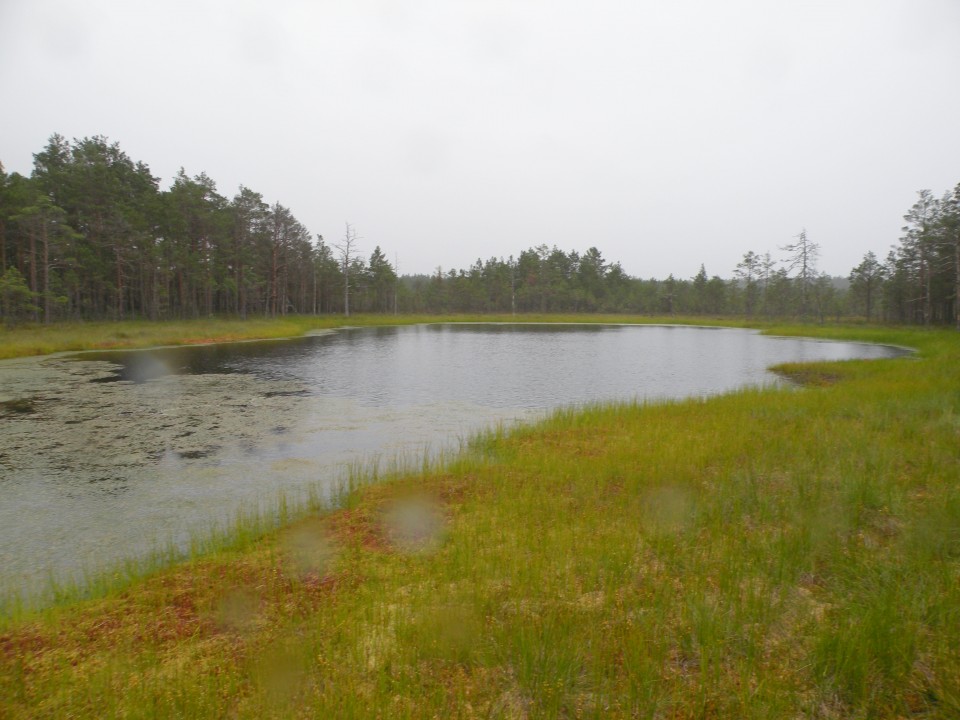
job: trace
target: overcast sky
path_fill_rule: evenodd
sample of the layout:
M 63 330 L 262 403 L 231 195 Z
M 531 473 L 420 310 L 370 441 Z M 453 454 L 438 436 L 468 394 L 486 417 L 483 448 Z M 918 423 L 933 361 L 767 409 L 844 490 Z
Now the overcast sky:
M 190 176 L 206 172 L 228 198 L 243 184 L 288 207 L 312 231 L 335 243 L 349 220 L 358 231 L 365 256 L 378 244 L 403 273 L 467 267 L 478 258 L 506 256 L 542 243 L 569 251 L 596 247 L 635 277 L 692 277 L 703 262 L 708 273 L 728 277 L 746 251 L 780 253 L 804 227 L 821 249 L 820 270 L 845 276 L 869 249 L 882 256 L 899 239 L 903 215 L 923 187 L 940 195 L 960 182 L 960 0 L 632 0 L 483 0 L 147 1 L 127 0 L 0 0 L 0 160 L 8 172 L 31 173 L 33 157 L 56 131 L 70 139 L 104 134 L 136 161 L 144 161 L 166 189 L 181 165 Z

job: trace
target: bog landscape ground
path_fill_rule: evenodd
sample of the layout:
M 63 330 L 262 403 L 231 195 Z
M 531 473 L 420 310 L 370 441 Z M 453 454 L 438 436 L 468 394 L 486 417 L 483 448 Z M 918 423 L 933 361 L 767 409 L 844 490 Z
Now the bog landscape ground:
M 0 717 L 654 718 L 954 718 L 960 716 L 960 334 L 947 330 L 812 325 L 764 327 L 766 332 L 888 343 L 916 348 L 916 355 L 898 359 L 782 366 L 776 370 L 797 383 L 793 388 L 742 390 L 715 398 L 647 404 L 615 404 L 559 411 L 536 425 L 478 435 L 460 455 L 400 470 L 356 471 L 333 509 L 306 505 L 278 508 L 277 517 L 244 517 L 228 532 L 200 538 L 188 559 L 165 554 L 75 587 L 54 587 L 41 604 L 6 598 L 0 628 Z M 280 321 L 97 324 L 0 330 L 0 353 L 8 357 L 78 349 L 289 336 L 345 322 L 300 318 Z M 352 325 L 396 319 L 350 318 Z

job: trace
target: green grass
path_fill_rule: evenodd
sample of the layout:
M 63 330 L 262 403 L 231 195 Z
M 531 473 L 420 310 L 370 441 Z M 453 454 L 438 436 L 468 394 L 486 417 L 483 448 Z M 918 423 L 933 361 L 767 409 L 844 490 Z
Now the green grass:
M 918 348 L 915 358 L 780 367 L 780 371 L 810 384 L 808 390 L 747 390 L 711 399 L 641 405 L 621 404 L 560 411 L 541 423 L 508 433 L 492 429 L 442 466 L 406 471 L 346 493 L 339 511 L 311 513 L 272 531 L 210 546 L 192 559 L 94 598 L 23 613 L 0 630 L 0 717 L 330 717 L 955 718 L 960 713 L 960 337 L 952 332 L 861 328 L 780 327 L 775 332 L 886 342 Z
M 289 316 L 271 319 L 260 318 L 245 320 L 230 317 L 179 321 L 76 322 L 45 325 L 0 326 L 0 359 L 48 354 L 56 352 L 150 347 L 170 345 L 295 337 L 310 331 L 344 327 L 402 325 L 437 322 L 556 322 L 601 323 L 654 323 L 730 325 L 730 320 L 695 318 L 650 317 L 631 315 L 539 315 L 535 314 L 505 315 L 377 315 L 333 316 Z

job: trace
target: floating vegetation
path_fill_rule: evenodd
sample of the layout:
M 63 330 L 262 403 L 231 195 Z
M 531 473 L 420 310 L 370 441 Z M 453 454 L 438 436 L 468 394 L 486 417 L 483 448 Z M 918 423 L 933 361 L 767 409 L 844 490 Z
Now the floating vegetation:
M 0 402 L 0 410 L 10 413 L 32 413 L 36 411 L 35 400 L 32 398 L 19 398 Z
M 180 451 L 175 451 L 178 458 L 187 460 L 200 459 L 208 457 L 215 453 L 220 448 L 216 447 L 211 448 L 195 449 Z

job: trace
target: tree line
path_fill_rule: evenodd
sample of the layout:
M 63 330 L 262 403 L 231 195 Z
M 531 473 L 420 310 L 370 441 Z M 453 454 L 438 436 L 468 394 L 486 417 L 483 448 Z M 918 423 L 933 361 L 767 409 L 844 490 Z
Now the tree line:
M 939 324 L 954 323 L 960 331 L 960 182 L 952 190 L 938 198 L 929 190 L 919 190 L 917 200 L 904 216 L 905 223 L 899 245 L 891 249 L 884 263 L 880 263 L 870 252 L 850 275 L 867 317 L 878 304 L 885 319 L 902 323 Z
M 517 313 L 594 312 L 818 319 L 857 315 L 873 320 L 929 324 L 960 323 L 960 185 L 939 199 L 926 189 L 906 215 L 902 238 L 882 262 L 870 251 L 847 278 L 832 278 L 816 269 L 820 247 L 802 231 L 772 254 L 747 251 L 726 280 L 701 269 L 693 278 L 644 279 L 628 276 L 618 262 L 607 260 L 595 246 L 579 253 L 541 244 L 506 258 L 477 259 L 470 267 L 402 277 L 379 246 L 365 257 L 356 230 L 348 224 L 342 236 L 331 242 L 311 233 L 287 208 L 242 185 L 231 199 L 220 193 L 214 181 L 203 173 L 190 178 L 182 169 L 165 191 L 144 163 L 134 161 L 103 136 L 72 140 L 55 134 L 35 157 L 32 175 L 6 174 L 0 165 L 0 316 L 6 322 L 115 318 L 183 318 L 225 314 L 237 316 L 366 312 L 389 313 Z

